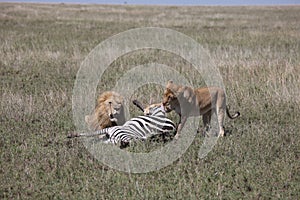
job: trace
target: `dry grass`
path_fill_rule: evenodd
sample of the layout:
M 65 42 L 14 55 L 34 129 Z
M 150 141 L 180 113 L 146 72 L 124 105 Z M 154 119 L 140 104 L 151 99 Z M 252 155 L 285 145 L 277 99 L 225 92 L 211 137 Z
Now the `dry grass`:
M 299 159 L 300 67 L 300 6 L 264 7 L 194 7 L 122 6 L 0 3 L 0 80 L 0 135 L 0 199 L 39 199 L 43 198 L 60 199 L 236 199 L 299 199 L 300 165 Z M 212 59 L 220 69 L 227 92 L 229 104 L 233 110 L 238 110 L 243 114 L 239 120 L 227 121 L 226 127 L 232 134 L 221 139 L 205 159 L 198 159 L 198 150 L 203 139 L 198 135 L 192 145 L 180 160 L 161 170 L 145 174 L 128 174 L 111 169 L 103 165 L 92 157 L 79 140 L 66 140 L 67 132 L 75 129 L 72 117 L 72 89 L 80 64 L 92 49 L 103 40 L 117 33 L 133 28 L 147 26 L 167 27 L 184 33 L 201 43 L 210 53 Z M 172 66 L 184 73 L 191 74 L 191 69 L 185 61 L 165 52 L 143 51 L 124 56 L 112 63 L 112 71 L 105 72 L 106 79 L 97 87 L 99 92 L 110 89 L 121 74 L 131 66 L 151 62 L 157 62 Z M 144 102 L 159 101 L 161 89 L 154 86 L 145 86 L 134 95 Z M 131 107 L 132 114 L 138 114 L 137 110 Z M 152 144 L 146 143 L 146 149 Z

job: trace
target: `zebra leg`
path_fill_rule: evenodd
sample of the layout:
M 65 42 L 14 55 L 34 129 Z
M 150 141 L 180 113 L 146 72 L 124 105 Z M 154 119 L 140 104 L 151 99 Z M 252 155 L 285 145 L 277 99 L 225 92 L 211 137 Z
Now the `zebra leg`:
M 129 146 L 129 141 L 121 141 L 120 144 L 120 149 L 121 149 L 125 148 Z
M 68 134 L 67 138 L 83 137 L 91 137 L 99 135 L 101 136 L 101 138 L 107 135 L 105 134 L 108 132 L 108 128 L 106 128 L 104 129 L 98 130 L 98 131 L 83 133 L 79 133 L 73 132 L 69 134 Z
M 80 134 L 75 132 L 70 132 L 67 136 L 67 138 L 71 138 L 80 137 Z

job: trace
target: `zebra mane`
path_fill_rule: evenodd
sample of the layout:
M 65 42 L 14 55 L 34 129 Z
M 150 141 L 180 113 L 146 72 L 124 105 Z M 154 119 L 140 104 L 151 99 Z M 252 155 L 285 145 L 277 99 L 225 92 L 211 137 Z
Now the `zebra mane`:
M 158 107 L 153 107 L 152 110 L 153 110 L 151 114 L 150 112 L 150 116 L 165 117 L 165 111 L 163 105 L 158 106 L 160 105 L 156 106 Z

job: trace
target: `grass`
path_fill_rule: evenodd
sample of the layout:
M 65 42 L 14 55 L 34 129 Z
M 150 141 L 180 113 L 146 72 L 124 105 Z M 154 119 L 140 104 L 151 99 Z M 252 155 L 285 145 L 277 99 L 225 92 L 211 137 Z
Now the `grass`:
M 300 193 L 299 131 L 300 95 L 300 24 L 300 6 L 254 7 L 184 7 L 85 5 L 0 3 L 0 79 L 0 135 L 0 199 L 7 199 L 137 199 L 299 199 Z M 129 29 L 148 26 L 167 27 L 181 32 L 191 37 L 208 49 L 212 59 L 221 72 L 231 110 L 239 110 L 243 116 L 233 121 L 226 120 L 226 128 L 231 134 L 219 140 L 211 152 L 203 159 L 198 159 L 198 151 L 203 140 L 199 135 L 183 156 L 172 164 L 160 170 L 144 174 L 130 174 L 111 169 L 95 159 L 86 149 L 80 140 L 66 140 L 66 134 L 76 129 L 72 117 L 72 92 L 77 71 L 81 63 L 92 49 L 103 40 L 113 35 Z M 192 69 L 185 61 L 166 52 L 159 52 L 150 50 L 124 55 L 113 63 L 110 71 L 105 72 L 105 78 L 99 85 L 97 91 L 101 92 L 111 88 L 124 71 L 133 66 L 151 62 L 157 62 L 171 66 L 185 74 L 190 74 Z M 144 103 L 159 101 L 161 96 L 162 88 L 151 85 L 139 89 L 131 98 L 137 97 Z M 139 144 L 141 149 L 146 149 L 161 145 L 149 143 Z M 131 106 L 130 110 L 134 116 L 140 112 Z M 201 79 L 196 79 L 195 84 L 202 85 Z

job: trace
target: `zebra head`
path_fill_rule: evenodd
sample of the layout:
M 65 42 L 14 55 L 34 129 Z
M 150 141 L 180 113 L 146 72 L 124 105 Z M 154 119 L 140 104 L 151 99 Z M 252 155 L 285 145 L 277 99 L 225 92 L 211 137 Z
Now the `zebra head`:
M 138 100 L 134 100 L 133 103 L 136 106 L 144 112 L 144 115 L 151 116 L 165 116 L 165 112 L 166 114 L 164 107 L 162 103 L 152 104 L 148 106 L 145 109 L 142 105 Z
M 144 109 L 144 115 L 157 116 L 165 116 L 165 112 L 164 107 L 162 103 L 158 103 L 156 104 L 152 104 L 148 106 Z

